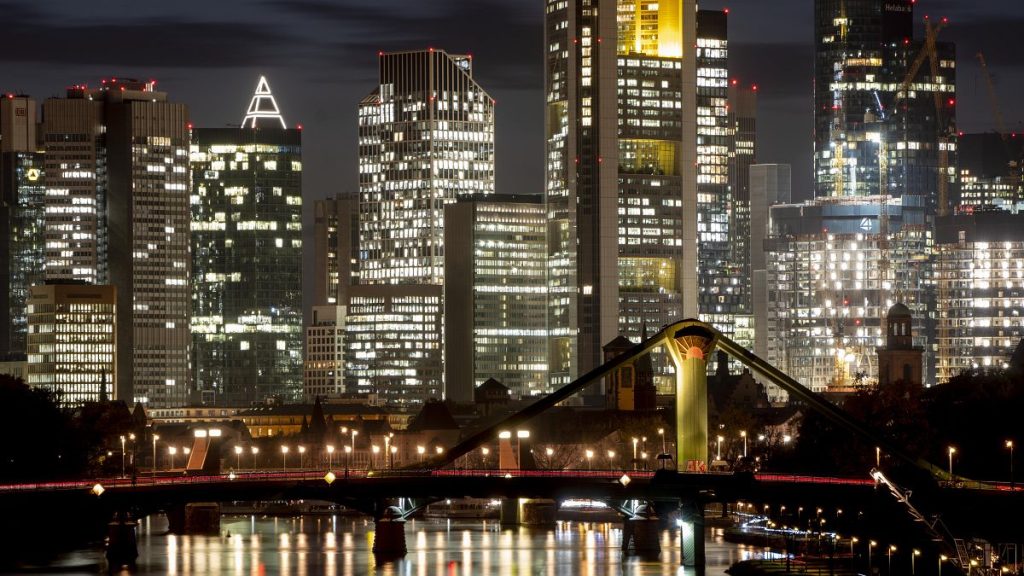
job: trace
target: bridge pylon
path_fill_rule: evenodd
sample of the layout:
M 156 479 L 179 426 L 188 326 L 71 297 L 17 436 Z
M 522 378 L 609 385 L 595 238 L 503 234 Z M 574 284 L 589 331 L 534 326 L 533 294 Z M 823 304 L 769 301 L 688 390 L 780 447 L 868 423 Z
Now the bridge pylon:
M 680 472 L 706 472 L 708 453 L 707 384 L 707 359 L 714 350 L 717 340 L 716 334 L 704 325 L 696 322 L 681 327 L 665 340 L 675 367 L 676 379 L 675 405 L 676 409 L 676 427 L 677 467 Z

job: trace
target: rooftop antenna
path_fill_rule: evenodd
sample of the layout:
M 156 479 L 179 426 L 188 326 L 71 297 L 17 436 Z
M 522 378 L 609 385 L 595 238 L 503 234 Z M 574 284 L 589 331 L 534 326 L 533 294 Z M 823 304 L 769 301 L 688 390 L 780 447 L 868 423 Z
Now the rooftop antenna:
M 259 81 L 254 94 L 249 104 L 247 112 L 242 123 L 242 128 L 258 128 L 257 121 L 268 119 L 277 120 L 283 130 L 286 126 L 265 76 L 260 76 Z

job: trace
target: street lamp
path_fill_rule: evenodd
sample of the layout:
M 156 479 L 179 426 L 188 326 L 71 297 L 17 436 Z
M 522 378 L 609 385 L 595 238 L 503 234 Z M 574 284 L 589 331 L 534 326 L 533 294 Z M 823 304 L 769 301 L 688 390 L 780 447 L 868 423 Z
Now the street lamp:
M 300 469 L 304 469 L 305 468 L 304 463 L 304 455 L 306 451 L 306 447 L 301 445 L 297 447 L 300 454 Z
M 487 466 L 487 455 L 488 457 L 490 451 L 488 447 L 484 446 L 481 450 L 482 454 L 482 460 L 483 466 L 486 470 Z M 550 447 L 548 450 L 551 451 Z M 548 455 L 550 456 L 550 452 Z
M 335 451 L 335 447 L 332 445 L 327 445 L 326 450 L 328 454 L 329 461 L 328 466 L 329 469 L 332 468 L 333 460 L 333 454 Z
M 873 547 L 877 546 L 877 542 L 870 539 L 868 549 L 868 574 L 873 574 L 872 569 L 872 565 Z
M 953 478 L 953 456 L 957 451 L 955 447 L 949 445 L 948 450 L 948 471 L 951 481 Z
M 921 551 L 917 549 L 913 549 L 911 554 L 912 568 L 912 575 L 916 574 L 916 557 L 921 555 Z
M 646 451 L 642 451 L 641 454 L 641 459 L 643 462 L 643 470 L 647 470 L 648 466 L 647 462 L 648 454 Z
M 938 559 L 938 576 L 941 576 L 942 572 L 942 563 L 948 560 L 948 556 L 941 554 Z
M 666 443 L 665 432 L 664 428 L 659 428 L 658 431 L 659 436 L 661 436 L 662 448 L 662 453 L 667 453 L 667 448 Z
M 891 564 L 892 552 L 896 551 L 896 549 L 897 549 L 895 545 L 890 545 L 888 548 L 888 574 L 892 574 L 891 568 Z
M 743 458 L 747 458 L 748 453 L 747 446 L 747 432 L 745 431 L 741 431 L 740 434 L 741 439 L 742 437 L 743 443 Z
M 252 446 L 250 450 L 253 457 L 253 469 L 255 470 L 257 467 L 257 456 L 259 452 L 259 448 L 255 446 Z
M 380 445 L 371 445 L 371 468 L 375 468 L 376 464 L 375 463 L 376 457 L 380 452 Z
M 152 436 L 152 443 L 153 457 L 152 470 L 155 475 L 157 468 L 157 442 L 160 437 L 155 432 Z M 1012 470 L 1012 463 L 1011 468 Z
M 390 468 L 394 469 L 393 468 L 394 464 L 394 458 L 398 451 L 398 447 L 391 444 L 390 449 Z
M 585 452 L 586 457 L 588 464 L 588 471 L 592 469 L 591 466 L 591 462 L 594 455 L 594 454 L 593 450 L 589 449 L 588 448 Z
M 236 455 L 236 469 L 240 469 L 240 457 L 243 451 L 242 447 L 236 445 L 234 448 L 234 452 Z
M 170 461 L 169 470 L 172 470 L 174 467 L 174 458 L 177 452 L 177 448 L 174 446 L 168 446 L 168 452 L 170 457 Z
M 635 437 L 632 437 L 633 453 L 633 469 L 636 470 L 637 466 L 637 453 L 639 438 Z
M 287 471 L 287 455 L 289 451 L 289 447 L 285 445 L 281 445 L 281 450 L 283 461 L 283 470 Z
M 442 447 L 440 446 L 435 446 L 435 453 L 438 455 L 442 455 L 444 451 Z
M 343 447 L 345 454 L 345 473 L 346 477 L 348 477 L 350 466 L 350 462 L 352 450 L 351 446 L 347 445 Z
M 716 460 L 721 460 L 721 444 L 724 439 L 723 436 L 719 435 L 717 437 L 717 445 Z
M 517 466 L 520 470 L 522 468 L 521 453 L 521 444 L 523 439 L 528 439 L 530 436 L 530 430 L 516 430 L 517 444 Z
M 357 436 L 359 432 L 354 427 L 351 431 L 351 443 L 353 454 L 355 451 L 355 444 L 356 436 Z
M 1010 475 L 1011 491 L 1015 491 L 1014 466 L 1014 459 L 1013 454 L 1014 448 L 1014 444 L 1012 440 L 1006 440 L 1005 443 L 1006 448 L 1009 450 L 1010 458 L 1009 463 Z
M 851 566 L 854 562 L 855 553 L 854 546 L 859 540 L 858 538 L 854 536 L 855 537 L 851 537 L 850 542 L 851 564 Z
M 609 469 L 614 469 L 614 465 L 613 461 L 616 455 L 615 451 L 613 450 L 608 450 L 607 453 Z
M 417 445 L 417 453 L 419 456 L 422 461 L 424 455 L 426 451 L 425 447 L 421 445 Z
M 122 456 L 121 461 L 122 459 L 121 465 L 122 463 L 121 470 L 121 477 L 125 477 L 125 445 L 126 439 L 125 435 L 120 435 L 120 439 Z

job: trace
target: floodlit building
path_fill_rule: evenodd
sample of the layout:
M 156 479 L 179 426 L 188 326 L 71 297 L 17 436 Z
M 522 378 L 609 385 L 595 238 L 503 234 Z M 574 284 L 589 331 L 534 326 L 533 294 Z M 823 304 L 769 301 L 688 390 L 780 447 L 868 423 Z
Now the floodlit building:
M 875 347 L 884 345 L 883 329 L 886 311 L 899 300 L 914 314 L 913 345 L 926 348 L 924 319 L 928 311 L 931 239 L 925 215 L 927 209 L 922 198 L 906 197 L 902 199 L 880 198 L 825 198 L 802 204 L 779 205 L 771 209 L 771 236 L 766 243 L 766 284 L 768 288 L 767 328 L 767 359 L 813 391 L 841 391 L 866 387 L 878 381 Z M 769 395 L 774 401 L 782 397 L 777 387 L 769 386 Z
M 30 287 L 43 282 L 44 253 L 45 177 L 42 147 L 38 139 L 37 111 L 36 102 L 28 96 L 10 94 L 0 97 L 0 356 L 10 353 L 24 354 L 26 347 L 27 319 L 27 305 Z
M 191 312 L 189 228 L 189 122 L 187 106 L 169 101 L 167 93 L 156 90 L 156 83 L 114 78 L 102 81 L 100 87 L 72 86 L 64 98 L 50 98 L 43 103 L 43 130 L 46 182 L 45 211 L 45 275 L 48 280 L 75 280 L 117 286 L 118 386 L 115 399 L 138 401 L 148 406 L 184 405 L 191 389 L 189 316 Z
M 999 212 L 977 212 L 969 214 L 940 218 L 937 224 L 936 248 L 937 256 L 936 270 L 938 319 L 937 338 L 937 379 L 941 384 L 962 371 L 974 368 L 1003 367 L 1024 335 L 1024 215 Z
M 491 378 L 501 382 L 518 397 L 538 395 L 550 391 L 547 379 L 547 357 L 546 212 L 540 196 L 493 195 L 480 199 L 464 199 L 445 208 L 445 286 L 444 290 L 445 328 L 445 399 L 466 403 L 473 402 L 475 389 Z
M 659 4 L 632 0 L 600 0 L 593 2 L 547 1 L 545 20 L 546 71 L 545 82 L 546 113 L 545 199 L 549 216 L 549 282 L 550 378 L 552 386 L 561 386 L 603 362 L 602 347 L 620 335 L 639 340 L 644 325 L 657 327 L 682 317 L 697 317 L 697 176 L 692 168 L 697 162 L 696 136 L 697 50 L 684 48 L 697 45 L 696 5 L 692 0 Z
M 62 407 L 75 407 L 87 403 L 112 398 L 117 386 L 118 374 L 117 369 L 116 290 L 114 286 L 98 286 L 79 283 L 50 283 L 31 287 L 28 307 L 28 384 L 33 387 L 49 388 L 59 393 L 58 399 Z
M 351 287 L 346 332 L 346 376 L 349 392 L 373 391 L 390 403 L 418 403 L 443 394 L 443 310 L 445 206 L 465 196 L 494 194 L 494 101 L 474 79 L 472 57 L 433 50 L 379 54 L 379 85 L 359 104 L 359 286 Z
M 302 225 L 302 174 L 301 129 L 286 128 L 265 78 L 261 78 L 241 128 L 194 128 L 191 147 L 192 187 L 192 330 L 195 384 L 201 403 L 244 407 L 272 396 L 296 401 L 302 393 L 303 378 Z

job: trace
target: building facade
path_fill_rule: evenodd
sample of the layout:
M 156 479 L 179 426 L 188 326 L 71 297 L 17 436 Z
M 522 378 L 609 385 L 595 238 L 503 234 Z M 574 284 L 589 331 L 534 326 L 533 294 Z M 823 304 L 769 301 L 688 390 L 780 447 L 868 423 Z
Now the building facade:
M 313 306 L 311 323 L 306 327 L 305 368 L 303 383 L 303 395 L 308 402 L 320 397 L 336 397 L 345 393 L 344 374 L 344 340 L 347 307 L 338 305 Z
M 494 101 L 473 78 L 472 57 L 431 50 L 379 54 L 379 86 L 359 104 L 359 292 L 353 287 L 349 297 L 346 373 L 350 391 L 374 391 L 391 403 L 416 403 L 443 394 L 443 312 L 442 291 L 444 279 L 444 206 L 464 196 L 494 194 Z
M 977 368 L 1005 367 L 1006 363 L 1024 335 L 1024 221 L 1024 215 L 1001 212 L 977 212 L 938 219 L 936 240 L 936 280 L 938 284 L 937 382 L 945 382 L 962 371 Z
M 283 128 L 276 118 L 263 115 L 239 128 L 198 128 L 192 131 L 191 160 L 193 182 L 192 207 L 192 235 L 193 305 L 191 329 L 193 341 L 195 386 L 202 402 L 244 407 L 272 396 L 295 401 L 301 396 L 303 377 L 302 224 L 302 166 L 301 130 Z M 263 77 L 258 85 L 267 92 L 252 99 L 272 97 Z
M 111 78 L 95 89 L 84 85 L 70 87 L 65 98 L 49 98 L 43 105 L 43 136 L 46 162 L 45 271 L 47 280 L 79 280 L 118 286 L 117 399 L 138 401 L 155 407 L 185 404 L 190 390 L 190 356 L 189 221 L 188 108 L 168 100 L 167 94 L 156 90 L 155 83 Z
M 340 194 L 335 197 L 316 201 L 314 208 L 314 287 L 313 306 L 334 305 L 345 305 L 347 301 L 347 290 L 349 286 L 358 282 L 359 212 L 359 195 Z
M 548 206 L 550 371 L 551 386 L 561 386 L 602 363 L 602 347 L 621 333 L 638 340 L 644 325 L 658 326 L 683 316 L 697 316 L 697 235 L 696 64 L 696 50 L 684 48 L 697 45 L 696 5 L 690 0 L 657 4 L 632 0 L 547 0 L 545 20 L 546 67 L 545 72 L 545 200 Z
M 446 206 L 444 307 L 445 311 L 445 399 L 465 403 L 473 402 L 475 388 L 492 378 L 500 382 L 518 397 L 534 396 L 550 392 L 547 377 L 547 355 L 546 210 L 539 196 L 494 195 L 481 199 L 466 199 Z
M 47 388 L 57 392 L 60 405 L 67 408 L 112 398 L 117 387 L 117 339 L 116 288 L 112 286 L 100 286 L 79 283 L 48 283 L 31 287 L 28 308 L 28 336 L 27 340 L 28 384 L 33 387 Z
M 769 286 L 767 276 L 767 256 L 765 250 L 765 242 L 771 234 L 771 207 L 778 204 L 789 204 L 791 200 L 791 167 L 787 164 L 761 164 L 749 166 L 749 204 L 750 208 L 749 229 L 749 253 L 746 259 L 749 263 L 754 336 L 752 349 L 760 358 L 768 358 L 768 333 Z
M 884 344 L 883 328 L 886 311 L 899 300 L 915 315 L 913 345 L 926 348 L 924 317 L 928 310 L 931 242 L 924 199 L 911 197 L 895 200 L 885 197 L 883 202 L 866 203 L 863 199 L 825 198 L 802 204 L 774 206 L 771 210 L 771 236 L 766 243 L 766 285 L 768 289 L 767 326 L 767 359 L 813 391 L 842 391 L 874 385 L 878 377 L 875 348 Z M 769 386 L 769 395 L 780 400 L 779 390 Z
M 3 272 L 0 278 L 0 354 L 24 354 L 26 347 L 27 321 L 27 306 L 30 286 L 43 283 L 44 251 L 45 184 L 44 159 L 38 134 L 36 102 L 31 97 L 10 94 L 0 98 L 0 268 Z

